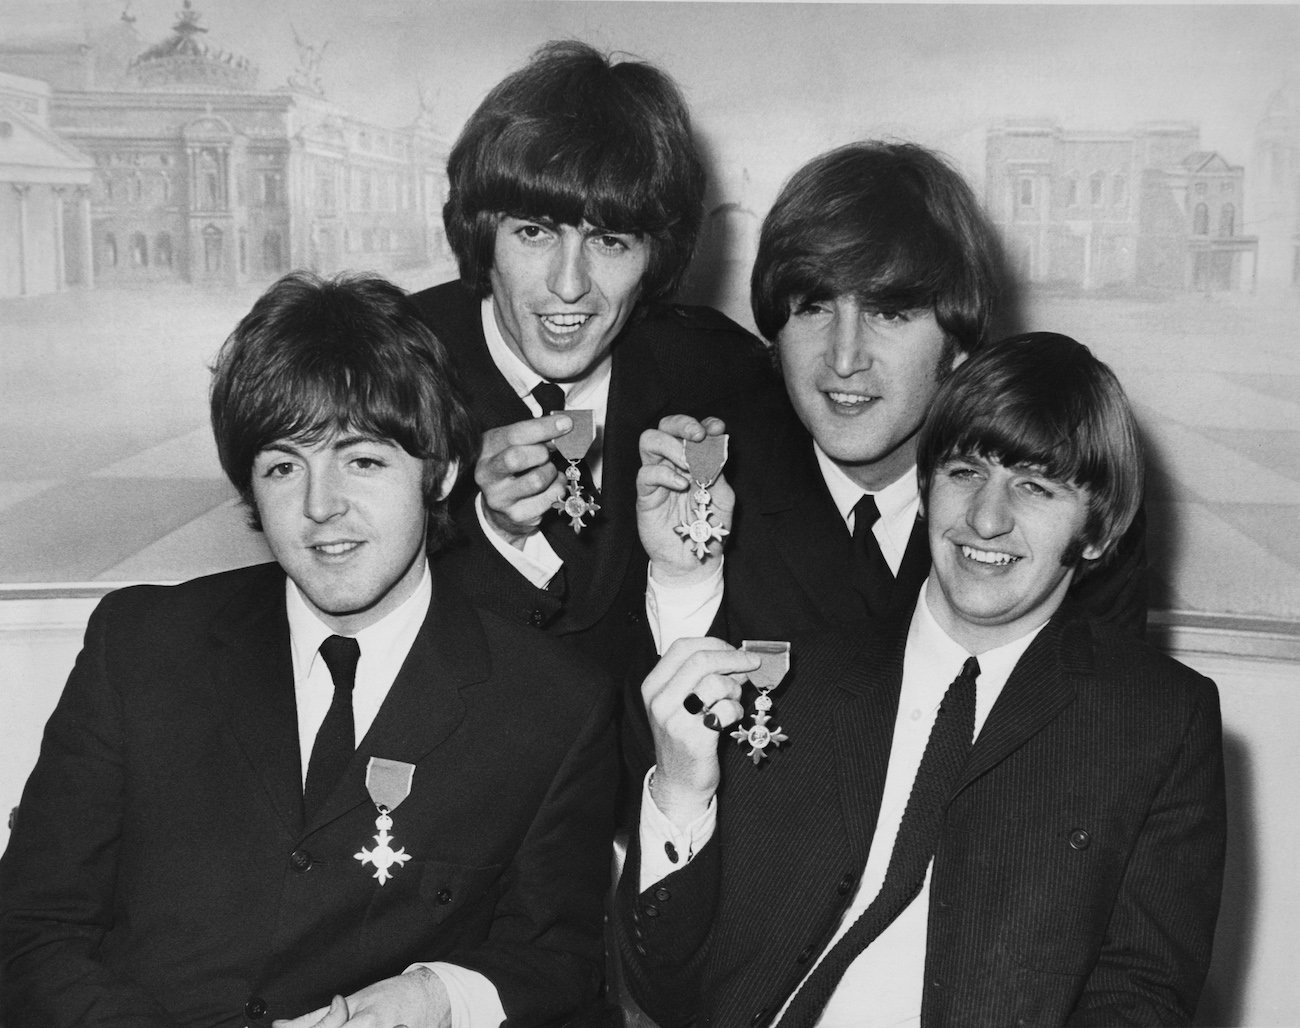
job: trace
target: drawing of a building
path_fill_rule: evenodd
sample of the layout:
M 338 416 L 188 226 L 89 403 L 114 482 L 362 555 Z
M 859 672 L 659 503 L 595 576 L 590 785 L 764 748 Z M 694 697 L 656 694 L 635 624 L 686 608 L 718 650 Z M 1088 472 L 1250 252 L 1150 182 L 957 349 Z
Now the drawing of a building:
M 49 129 L 50 87 L 41 81 L 0 72 L 0 296 L 26 296 L 58 291 L 68 283 L 90 284 L 91 252 L 90 188 L 95 162 Z
M 406 128 L 390 128 L 356 117 L 323 96 L 317 71 L 321 50 L 299 44 L 300 67 L 285 86 L 266 91 L 257 87 L 258 70 L 246 59 L 207 43 L 200 15 L 186 0 L 170 37 L 154 46 L 141 46 L 128 19 L 104 43 L 118 67 L 94 44 L 73 52 L 65 45 L 0 49 L 0 65 L 50 81 L 49 122 L 54 133 L 93 161 L 90 196 L 92 275 L 81 281 L 108 284 L 173 280 L 227 284 L 269 279 L 293 267 L 307 267 L 326 273 L 345 268 L 391 269 L 427 264 L 447 253 L 441 222 L 447 148 L 423 117 Z
M 986 156 L 986 207 L 999 230 L 1014 271 L 1024 281 L 1093 289 L 1134 286 L 1170 290 L 1223 291 L 1254 290 L 1257 272 L 1258 239 L 1243 234 L 1244 171 L 1216 153 L 1200 150 L 1198 127 L 1184 123 L 1150 123 L 1124 133 L 1066 131 L 1054 122 L 1009 122 L 988 130 Z
M 1258 173 L 1252 189 L 1252 223 L 1256 225 L 1260 240 L 1261 276 L 1265 281 L 1300 286 L 1300 94 L 1293 89 L 1280 88 L 1269 97 L 1263 117 L 1256 128 L 1255 163 Z

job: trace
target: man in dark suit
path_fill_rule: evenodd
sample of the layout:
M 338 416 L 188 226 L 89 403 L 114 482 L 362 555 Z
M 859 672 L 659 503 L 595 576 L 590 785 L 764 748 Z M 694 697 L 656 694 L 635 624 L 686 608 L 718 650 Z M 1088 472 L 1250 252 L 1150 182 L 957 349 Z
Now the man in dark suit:
M 671 530 L 689 507 L 692 485 L 680 474 L 682 437 L 703 438 L 705 426 L 692 417 L 669 418 L 643 442 L 643 457 L 658 469 L 642 484 L 652 581 L 662 621 L 661 647 L 680 635 L 703 635 L 718 610 L 712 632 L 733 639 L 770 637 L 909 611 L 931 564 L 923 526 L 917 521 L 916 435 L 943 379 L 987 341 L 1001 287 L 995 236 L 967 183 L 942 157 L 916 144 L 868 141 L 847 145 L 817 157 L 790 178 L 764 222 L 752 275 L 751 303 L 760 333 L 773 342 L 786 391 L 774 400 L 713 407 L 709 431 L 731 430 L 727 480 L 739 496 L 723 560 L 695 561 Z M 1140 513 L 1106 569 L 1077 583 L 1071 600 L 1140 636 L 1147 618 L 1144 519 Z M 724 486 L 715 497 L 725 525 L 733 497 Z
M 637 998 L 660 1024 L 821 1026 L 1189 1024 L 1207 968 L 1219 900 L 1225 832 L 1220 720 L 1214 684 L 1111 625 L 1073 615 L 1064 601 L 1073 581 L 1102 565 L 1141 502 L 1142 455 L 1132 414 L 1116 379 L 1084 346 L 1062 336 L 1040 334 L 991 345 L 955 371 L 939 390 L 918 442 L 918 467 L 933 568 L 910 615 L 792 642 L 790 673 L 771 706 L 740 685 L 747 675 L 770 690 L 758 657 L 714 639 L 677 641 L 644 684 L 658 760 L 643 792 L 640 833 L 619 888 L 619 946 Z
M 448 158 L 449 197 L 443 212 L 448 238 L 458 260 L 461 279 L 418 293 L 414 299 L 462 373 L 472 413 L 484 436 L 473 479 L 466 478 L 451 500 L 463 540 L 438 558 L 472 596 L 507 617 L 567 637 L 618 675 L 640 658 L 636 680 L 656 659 L 645 624 L 645 557 L 637 538 L 635 499 L 639 435 L 669 413 L 707 414 L 717 401 L 753 393 L 771 380 L 770 363 L 760 342 L 714 310 L 667 303 L 685 273 L 701 224 L 705 174 L 691 136 L 689 113 L 676 85 L 656 67 L 637 61 L 614 62 L 582 43 L 551 43 L 491 91 L 465 125 Z M 578 514 L 555 510 L 573 490 L 554 462 L 574 422 L 565 409 L 591 409 L 595 439 L 577 447 Z
M 0 867 L 0 950 L 3 954 L 3 1018 L 8 1025 L 287 1025 L 530 1026 L 562 1021 L 596 996 L 602 969 L 601 929 L 616 766 L 609 687 L 598 667 L 542 635 L 470 604 L 425 558 L 450 531 L 445 497 L 476 442 L 468 414 L 453 389 L 450 361 L 399 289 L 379 279 L 290 275 L 265 293 L 228 339 L 215 363 L 211 410 L 219 457 L 278 561 L 164 588 L 136 587 L 108 595 L 90 618 L 85 645 L 49 726 Z

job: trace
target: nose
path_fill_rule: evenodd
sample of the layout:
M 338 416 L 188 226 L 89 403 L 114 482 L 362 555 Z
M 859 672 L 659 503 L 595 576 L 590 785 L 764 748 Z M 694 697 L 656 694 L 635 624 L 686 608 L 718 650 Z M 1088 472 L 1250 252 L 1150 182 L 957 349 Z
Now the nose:
M 337 470 L 328 467 L 309 471 L 304 500 L 304 512 L 306 517 L 317 523 L 324 523 L 344 513 L 348 506 L 346 493 L 341 484 Z
M 873 362 L 869 347 L 869 330 L 861 318 L 856 304 L 837 301 L 831 326 L 825 363 L 840 377 L 847 378 L 860 371 L 870 368 Z
M 547 285 L 552 294 L 566 303 L 575 303 L 590 290 L 591 283 L 588 262 L 588 256 L 581 233 L 572 231 L 562 233 L 560 244 L 556 251 L 549 270 Z
M 1011 499 L 1003 485 L 995 481 L 986 481 L 971 496 L 966 519 L 971 528 L 983 539 L 993 539 L 1010 532 L 1014 524 L 1014 519 L 1011 508 Z

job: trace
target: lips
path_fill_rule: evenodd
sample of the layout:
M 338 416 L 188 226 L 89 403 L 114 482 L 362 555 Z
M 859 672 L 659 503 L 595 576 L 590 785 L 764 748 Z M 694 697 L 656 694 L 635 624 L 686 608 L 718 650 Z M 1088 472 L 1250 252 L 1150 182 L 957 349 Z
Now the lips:
M 977 563 L 989 566 L 1000 567 L 1006 567 L 1018 562 L 1021 558 L 1015 555 L 1001 551 L 979 549 L 963 544 L 959 547 L 964 557 Z
M 538 314 L 539 320 L 550 331 L 558 335 L 567 335 L 575 333 L 582 328 L 582 326 L 595 315 L 586 313 L 560 313 L 556 314 Z
M 309 548 L 318 553 L 330 557 L 338 557 L 343 556 L 356 550 L 363 544 L 359 541 L 351 540 L 340 540 L 310 544 Z

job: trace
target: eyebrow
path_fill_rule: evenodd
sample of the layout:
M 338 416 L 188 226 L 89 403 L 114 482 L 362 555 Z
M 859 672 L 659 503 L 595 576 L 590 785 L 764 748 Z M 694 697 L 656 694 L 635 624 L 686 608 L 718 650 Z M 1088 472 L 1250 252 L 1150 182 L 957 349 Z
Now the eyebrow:
M 330 449 L 337 452 L 356 445 L 372 445 L 395 449 L 401 447 L 396 441 L 387 437 L 371 434 L 354 432 L 339 437 L 331 444 Z M 303 452 L 303 446 L 291 439 L 277 439 L 260 448 L 255 457 L 264 453 L 280 453 L 297 456 Z

